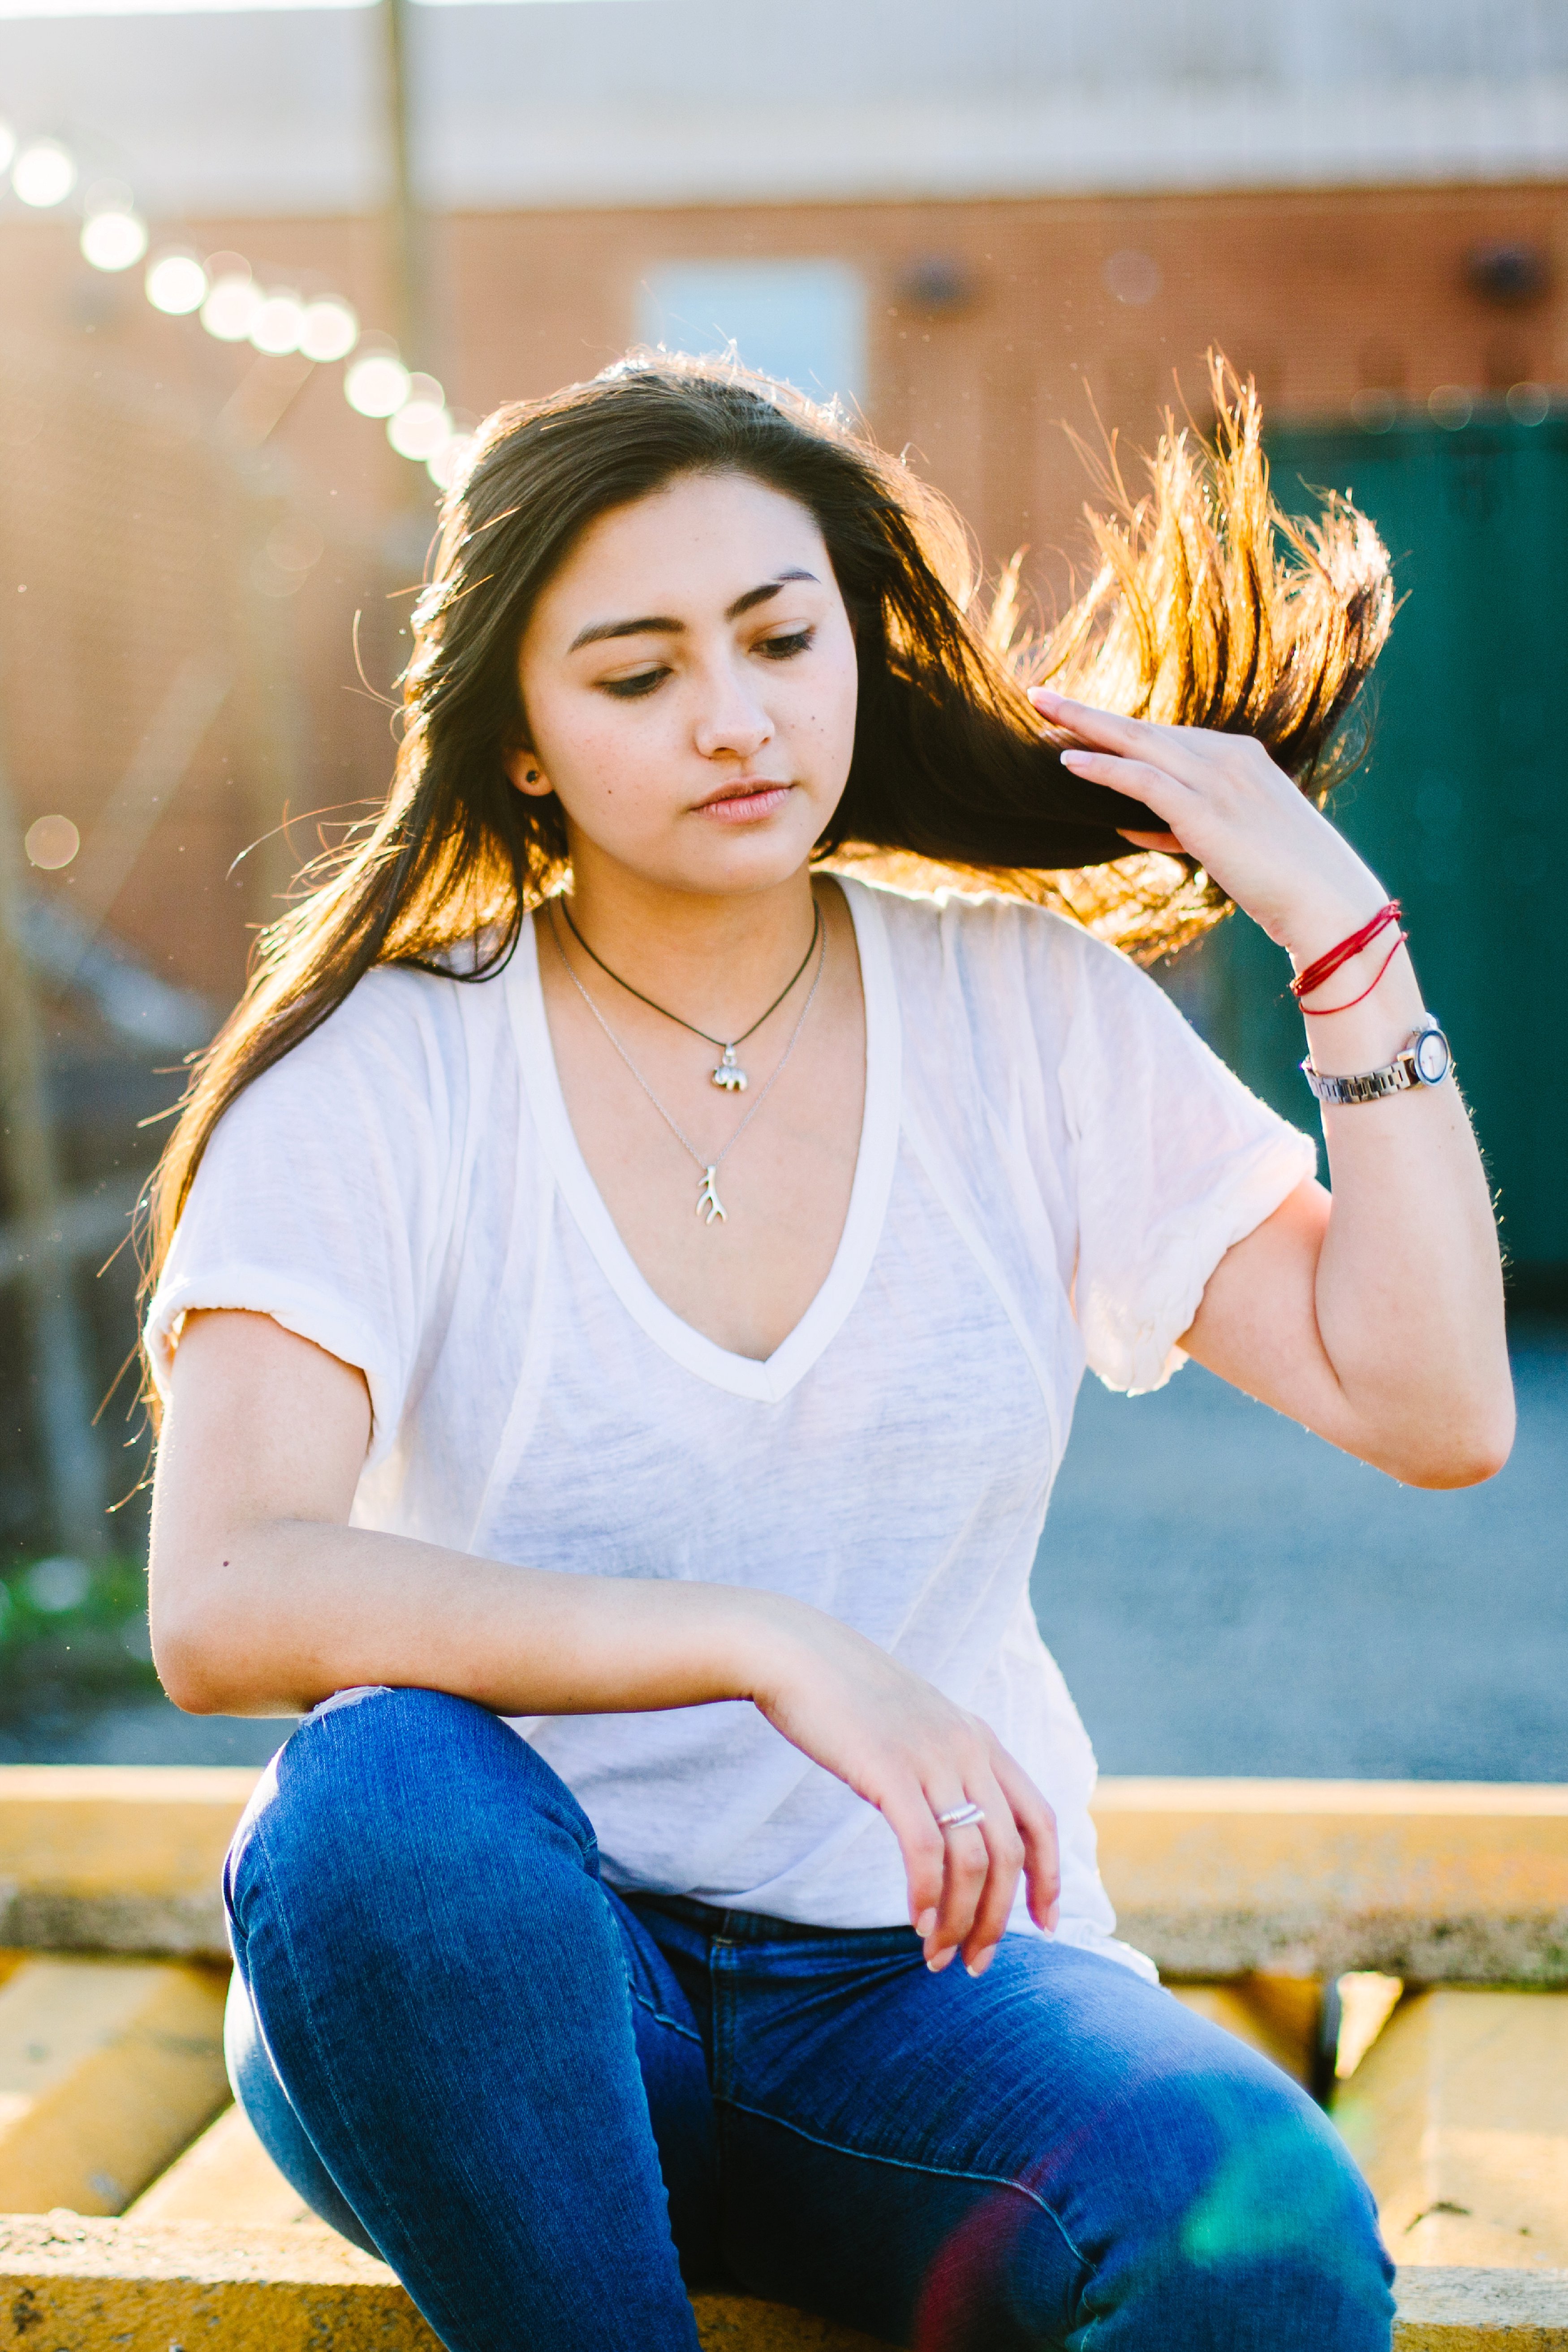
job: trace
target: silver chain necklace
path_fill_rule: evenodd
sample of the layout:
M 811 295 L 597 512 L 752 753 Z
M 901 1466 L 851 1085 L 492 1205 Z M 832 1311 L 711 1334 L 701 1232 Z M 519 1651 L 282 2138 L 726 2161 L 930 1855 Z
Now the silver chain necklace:
M 552 906 L 550 909 L 550 935 L 564 971 L 605 1037 L 658 1114 L 703 1173 L 695 1209 L 708 1225 L 728 1218 L 716 1189 L 717 1171 L 761 1110 L 786 1065 L 800 1036 L 819 986 L 826 960 L 826 932 L 816 913 L 820 937 L 816 971 L 808 994 L 781 1057 L 731 1138 L 710 1160 L 694 1144 L 647 1083 L 574 972 L 561 943 Z
M 608 966 L 585 940 L 574 921 L 568 898 L 563 894 L 556 902 L 570 931 L 583 951 L 616 984 L 641 1003 L 721 1051 L 721 1064 L 710 1073 L 711 1084 L 727 1091 L 745 1091 L 749 1084 L 748 1073 L 737 1063 L 737 1049 L 758 1032 L 790 995 L 811 961 L 823 926 L 820 907 L 814 903 L 814 926 L 806 950 L 790 980 L 769 1006 L 746 1030 L 729 1042 L 710 1035 L 643 993 Z

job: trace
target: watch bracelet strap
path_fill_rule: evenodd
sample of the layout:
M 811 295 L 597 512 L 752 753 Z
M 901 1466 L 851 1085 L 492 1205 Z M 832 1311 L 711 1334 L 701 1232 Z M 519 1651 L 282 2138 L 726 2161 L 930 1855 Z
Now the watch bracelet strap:
M 1416 1052 L 1422 1038 L 1440 1026 L 1429 1014 L 1412 1034 L 1390 1063 L 1370 1071 L 1342 1076 L 1326 1076 L 1317 1071 L 1309 1055 L 1300 1066 L 1310 1089 L 1320 1102 L 1353 1105 L 1383 1098 L 1417 1087 L 1423 1083 L 1417 1067 Z
M 1383 1098 L 1411 1088 L 1417 1084 L 1413 1051 L 1407 1047 L 1390 1064 L 1373 1071 L 1344 1076 L 1324 1076 L 1317 1072 L 1309 1058 L 1300 1066 L 1311 1092 L 1321 1103 L 1355 1104 Z

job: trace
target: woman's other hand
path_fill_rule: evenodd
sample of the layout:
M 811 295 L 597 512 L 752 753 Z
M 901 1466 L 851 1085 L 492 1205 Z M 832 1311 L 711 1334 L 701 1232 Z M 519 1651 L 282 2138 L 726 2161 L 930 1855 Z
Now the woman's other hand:
M 1037 688 L 1029 698 L 1054 730 L 1076 739 L 1060 755 L 1071 772 L 1141 802 L 1167 822 L 1168 832 L 1124 834 L 1136 847 L 1185 853 L 1196 859 L 1224 892 L 1299 962 L 1309 961 L 1371 917 L 1385 900 L 1385 890 L 1348 843 L 1253 739 L 1124 718 Z
M 1059 1874 L 1055 1815 L 1031 1780 L 981 1719 L 961 1708 L 863 1636 L 814 1609 L 785 1601 L 765 1641 L 766 1668 L 749 1694 L 761 1711 L 792 1743 L 878 1808 L 899 1839 L 906 1870 L 910 1917 L 933 1970 L 946 1967 L 957 1951 L 975 1976 L 987 1966 L 1010 1916 L 1020 1873 L 1025 1876 L 1029 1914 L 1044 1930 L 1058 1924 Z M 937 1818 L 969 1805 L 981 1807 L 984 1822 L 942 1829 Z

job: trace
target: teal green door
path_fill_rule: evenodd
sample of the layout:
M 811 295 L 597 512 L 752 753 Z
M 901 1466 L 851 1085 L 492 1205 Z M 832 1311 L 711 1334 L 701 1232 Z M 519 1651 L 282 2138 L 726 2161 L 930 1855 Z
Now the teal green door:
M 1306 506 L 1305 485 L 1347 491 L 1377 525 L 1392 554 L 1402 604 L 1376 682 L 1377 717 L 1369 761 L 1335 798 L 1332 813 L 1403 907 L 1426 1002 L 1447 1029 L 1498 1196 L 1504 1242 L 1522 1294 L 1558 1291 L 1568 1268 L 1568 1075 L 1564 1066 L 1565 900 L 1568 897 L 1568 417 L 1560 411 L 1534 426 L 1488 412 L 1455 432 L 1412 421 L 1374 435 L 1354 427 L 1277 430 L 1269 441 L 1277 497 L 1288 509 Z M 1199 951 L 1192 1001 L 1210 1038 L 1255 1088 L 1300 1125 L 1314 1126 L 1316 1111 L 1296 1068 L 1305 1047 L 1282 954 L 1239 917 Z

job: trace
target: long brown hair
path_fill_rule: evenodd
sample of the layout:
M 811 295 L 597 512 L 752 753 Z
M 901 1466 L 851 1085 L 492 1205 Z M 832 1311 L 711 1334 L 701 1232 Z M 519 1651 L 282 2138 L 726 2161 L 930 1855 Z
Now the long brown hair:
M 980 614 L 978 569 L 963 527 L 947 502 L 904 467 L 795 391 L 727 362 L 640 353 L 548 399 L 498 409 L 446 502 L 431 577 L 416 607 L 400 751 L 382 811 L 306 873 L 293 904 L 258 940 L 248 988 L 195 1073 L 149 1195 L 148 1280 L 154 1280 L 215 1124 L 244 1088 L 328 1018 L 368 970 L 391 961 L 484 980 L 510 957 L 525 913 L 565 877 L 568 843 L 560 804 L 517 793 L 503 762 L 529 740 L 518 680 L 518 646 L 536 599 L 592 520 L 691 473 L 740 472 L 800 501 L 818 522 L 858 635 L 858 709 L 849 778 L 816 857 L 919 883 L 945 875 L 1057 906 L 1142 957 L 1166 952 L 1217 920 L 1227 902 L 1191 861 L 1131 852 L 1117 828 L 1163 829 L 1145 809 L 1064 770 L 1023 689 L 1040 678 L 1107 709 L 1256 736 L 1309 793 L 1326 790 L 1343 722 L 1385 639 L 1393 604 L 1387 557 L 1366 519 L 1332 498 L 1316 522 L 1295 524 L 1271 502 L 1256 394 L 1212 362 L 1217 425 L 1212 448 L 1168 418 L 1141 499 L 1128 493 L 1110 445 L 1099 480 L 1110 513 L 1088 510 L 1100 568 L 1086 592 L 1050 632 L 1019 635 L 1016 559 Z M 457 971 L 450 951 L 479 940 Z

